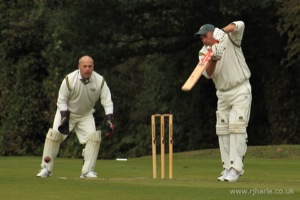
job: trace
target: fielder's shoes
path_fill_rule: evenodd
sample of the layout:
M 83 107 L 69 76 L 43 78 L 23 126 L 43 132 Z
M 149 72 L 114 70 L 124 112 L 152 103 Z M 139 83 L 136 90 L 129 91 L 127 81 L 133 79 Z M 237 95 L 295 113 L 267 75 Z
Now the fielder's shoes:
M 224 169 L 221 173 L 221 176 L 218 177 L 218 181 L 225 181 L 225 179 L 229 173 L 229 170 L 228 169 Z
M 40 171 L 36 176 L 38 177 L 45 178 L 51 176 L 52 176 L 52 172 L 48 171 L 46 167 L 43 167 Z
M 81 178 L 97 178 L 98 177 L 96 172 L 92 171 L 89 171 L 89 172 L 85 174 L 81 174 L 80 177 Z
M 231 168 L 228 174 L 225 179 L 225 181 L 232 182 L 236 182 L 240 176 L 244 174 L 244 172 L 243 168 L 241 172 L 237 172 L 234 168 Z

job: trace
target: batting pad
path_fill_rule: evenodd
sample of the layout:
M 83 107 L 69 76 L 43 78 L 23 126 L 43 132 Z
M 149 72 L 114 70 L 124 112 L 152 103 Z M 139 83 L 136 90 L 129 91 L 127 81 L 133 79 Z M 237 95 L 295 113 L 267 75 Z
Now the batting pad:
M 216 125 L 216 134 L 220 136 L 221 135 L 225 135 L 229 134 L 229 114 L 227 113 L 216 111 L 217 124 Z
M 96 163 L 100 147 L 101 139 L 101 131 L 99 130 L 89 135 L 89 137 L 84 150 L 83 151 L 84 163 L 82 169 L 82 174 L 85 174 L 89 172 L 89 171 L 93 171 Z
M 232 167 L 238 171 L 242 171 L 244 165 L 243 164 L 243 158 L 246 152 L 247 148 L 247 135 L 248 134 L 244 133 L 239 134 L 234 133 L 230 134 L 230 163 L 231 167 Z
M 244 113 L 243 110 L 239 109 L 233 109 L 230 113 L 230 117 L 229 132 L 234 133 L 246 133 L 247 123 L 248 119 Z
M 52 172 L 54 163 L 54 159 L 55 159 L 57 155 L 59 150 L 60 144 L 64 139 L 64 136 L 58 132 L 50 128 L 47 133 L 45 142 L 43 154 L 41 167 L 47 166 L 45 167 L 49 170 L 48 171 Z M 44 160 L 44 159 L 47 155 L 48 156 L 51 158 L 50 162 L 46 163 Z

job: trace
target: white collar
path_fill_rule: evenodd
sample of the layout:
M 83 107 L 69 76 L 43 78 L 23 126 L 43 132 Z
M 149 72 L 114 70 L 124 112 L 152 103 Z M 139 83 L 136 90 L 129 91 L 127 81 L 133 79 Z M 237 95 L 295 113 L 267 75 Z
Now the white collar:
M 91 76 L 89 79 L 90 80 L 85 80 L 84 82 L 81 74 L 79 70 L 78 71 L 78 78 L 83 82 L 88 83 L 93 81 L 93 75 L 92 77 L 93 73 L 93 71 Z

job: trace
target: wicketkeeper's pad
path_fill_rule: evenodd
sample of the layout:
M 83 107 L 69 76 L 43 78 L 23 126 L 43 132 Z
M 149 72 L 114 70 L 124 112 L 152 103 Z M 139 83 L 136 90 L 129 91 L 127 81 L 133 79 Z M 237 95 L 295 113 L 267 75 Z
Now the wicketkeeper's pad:
M 82 169 L 82 174 L 85 174 L 89 172 L 89 171 L 93 171 L 96 163 L 100 147 L 101 139 L 101 131 L 99 130 L 89 135 L 89 137 L 84 150 L 83 151 L 84 163 Z
M 45 142 L 41 166 L 43 167 L 46 166 L 48 170 L 48 171 L 52 172 L 53 168 L 54 160 L 55 159 L 57 155 L 59 150 L 60 144 L 65 138 L 63 135 L 56 131 L 50 128 L 47 133 Z M 47 155 L 48 156 L 51 158 L 50 162 L 46 163 L 44 160 L 44 159 Z

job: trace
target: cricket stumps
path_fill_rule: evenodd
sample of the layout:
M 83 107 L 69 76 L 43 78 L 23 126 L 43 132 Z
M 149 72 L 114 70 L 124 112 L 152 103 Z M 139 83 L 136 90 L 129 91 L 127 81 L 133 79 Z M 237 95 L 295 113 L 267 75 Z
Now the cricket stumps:
M 165 179 L 165 127 L 165 119 L 168 119 L 168 128 L 167 128 L 169 132 L 169 179 L 173 179 L 173 115 L 171 114 L 153 114 L 151 117 L 151 122 L 152 142 L 152 163 L 153 175 L 153 179 L 157 179 L 157 174 L 156 153 L 156 117 L 160 123 L 160 136 L 161 156 L 161 179 Z

